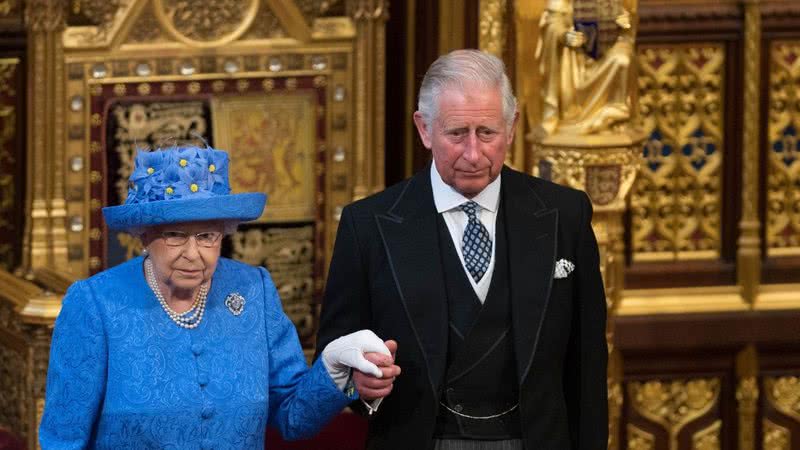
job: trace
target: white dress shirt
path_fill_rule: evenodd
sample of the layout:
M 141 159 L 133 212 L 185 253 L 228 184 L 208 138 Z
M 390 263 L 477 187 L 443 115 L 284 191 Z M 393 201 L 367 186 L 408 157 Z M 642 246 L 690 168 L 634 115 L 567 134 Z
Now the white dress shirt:
M 436 163 L 431 163 L 431 182 L 435 206 L 444 219 L 466 275 L 481 303 L 485 301 L 490 286 L 495 263 L 496 235 L 495 231 L 500 192 L 501 180 L 501 174 L 478 194 L 471 199 L 467 198 L 443 181 L 436 167 Z M 458 206 L 471 200 L 475 202 L 480 206 L 477 216 L 488 232 L 492 241 L 492 252 L 489 267 L 477 284 L 465 267 L 462 245 L 463 234 L 468 221 L 467 215 Z

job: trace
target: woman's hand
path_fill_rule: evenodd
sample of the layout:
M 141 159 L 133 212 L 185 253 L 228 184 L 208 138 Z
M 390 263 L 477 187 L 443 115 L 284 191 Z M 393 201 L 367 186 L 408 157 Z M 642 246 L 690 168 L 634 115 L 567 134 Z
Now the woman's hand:
M 322 352 L 321 358 L 326 369 L 339 388 L 343 388 L 350 374 L 350 368 L 355 369 L 361 372 L 368 373 L 377 378 L 383 377 L 383 372 L 374 363 L 366 360 L 363 354 L 373 352 L 391 358 L 391 353 L 382 340 L 370 330 L 362 330 L 340 337 L 329 343 Z

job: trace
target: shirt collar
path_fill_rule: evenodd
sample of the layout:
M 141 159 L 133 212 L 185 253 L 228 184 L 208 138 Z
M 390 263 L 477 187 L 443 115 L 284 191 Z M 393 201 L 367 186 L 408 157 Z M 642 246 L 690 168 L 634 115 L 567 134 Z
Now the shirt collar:
M 466 202 L 471 200 L 477 203 L 483 208 L 492 212 L 496 212 L 498 206 L 501 182 L 501 174 L 477 195 L 470 199 L 464 196 L 443 181 L 436 167 L 435 162 L 432 162 L 430 175 L 434 201 L 438 214 L 456 208 Z

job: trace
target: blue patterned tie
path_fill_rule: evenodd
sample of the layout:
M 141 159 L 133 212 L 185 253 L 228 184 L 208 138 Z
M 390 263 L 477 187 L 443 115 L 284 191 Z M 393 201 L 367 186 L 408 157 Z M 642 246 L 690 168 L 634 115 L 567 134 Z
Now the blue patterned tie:
M 468 222 L 465 228 L 462 240 L 462 251 L 466 268 L 474 279 L 476 283 L 479 282 L 489 267 L 492 253 L 492 242 L 489 233 L 485 227 L 480 221 L 477 216 L 479 205 L 473 201 L 469 201 L 459 206 L 462 211 L 467 214 Z

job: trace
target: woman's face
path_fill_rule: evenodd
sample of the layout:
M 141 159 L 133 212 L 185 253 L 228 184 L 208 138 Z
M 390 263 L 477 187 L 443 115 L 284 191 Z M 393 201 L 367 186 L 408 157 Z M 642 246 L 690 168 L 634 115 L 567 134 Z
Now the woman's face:
M 161 225 L 148 228 L 142 236 L 142 240 L 152 262 L 155 274 L 159 282 L 173 292 L 182 291 L 194 292 L 200 285 L 209 281 L 214 273 L 220 254 L 224 225 L 219 221 L 208 221 Z

